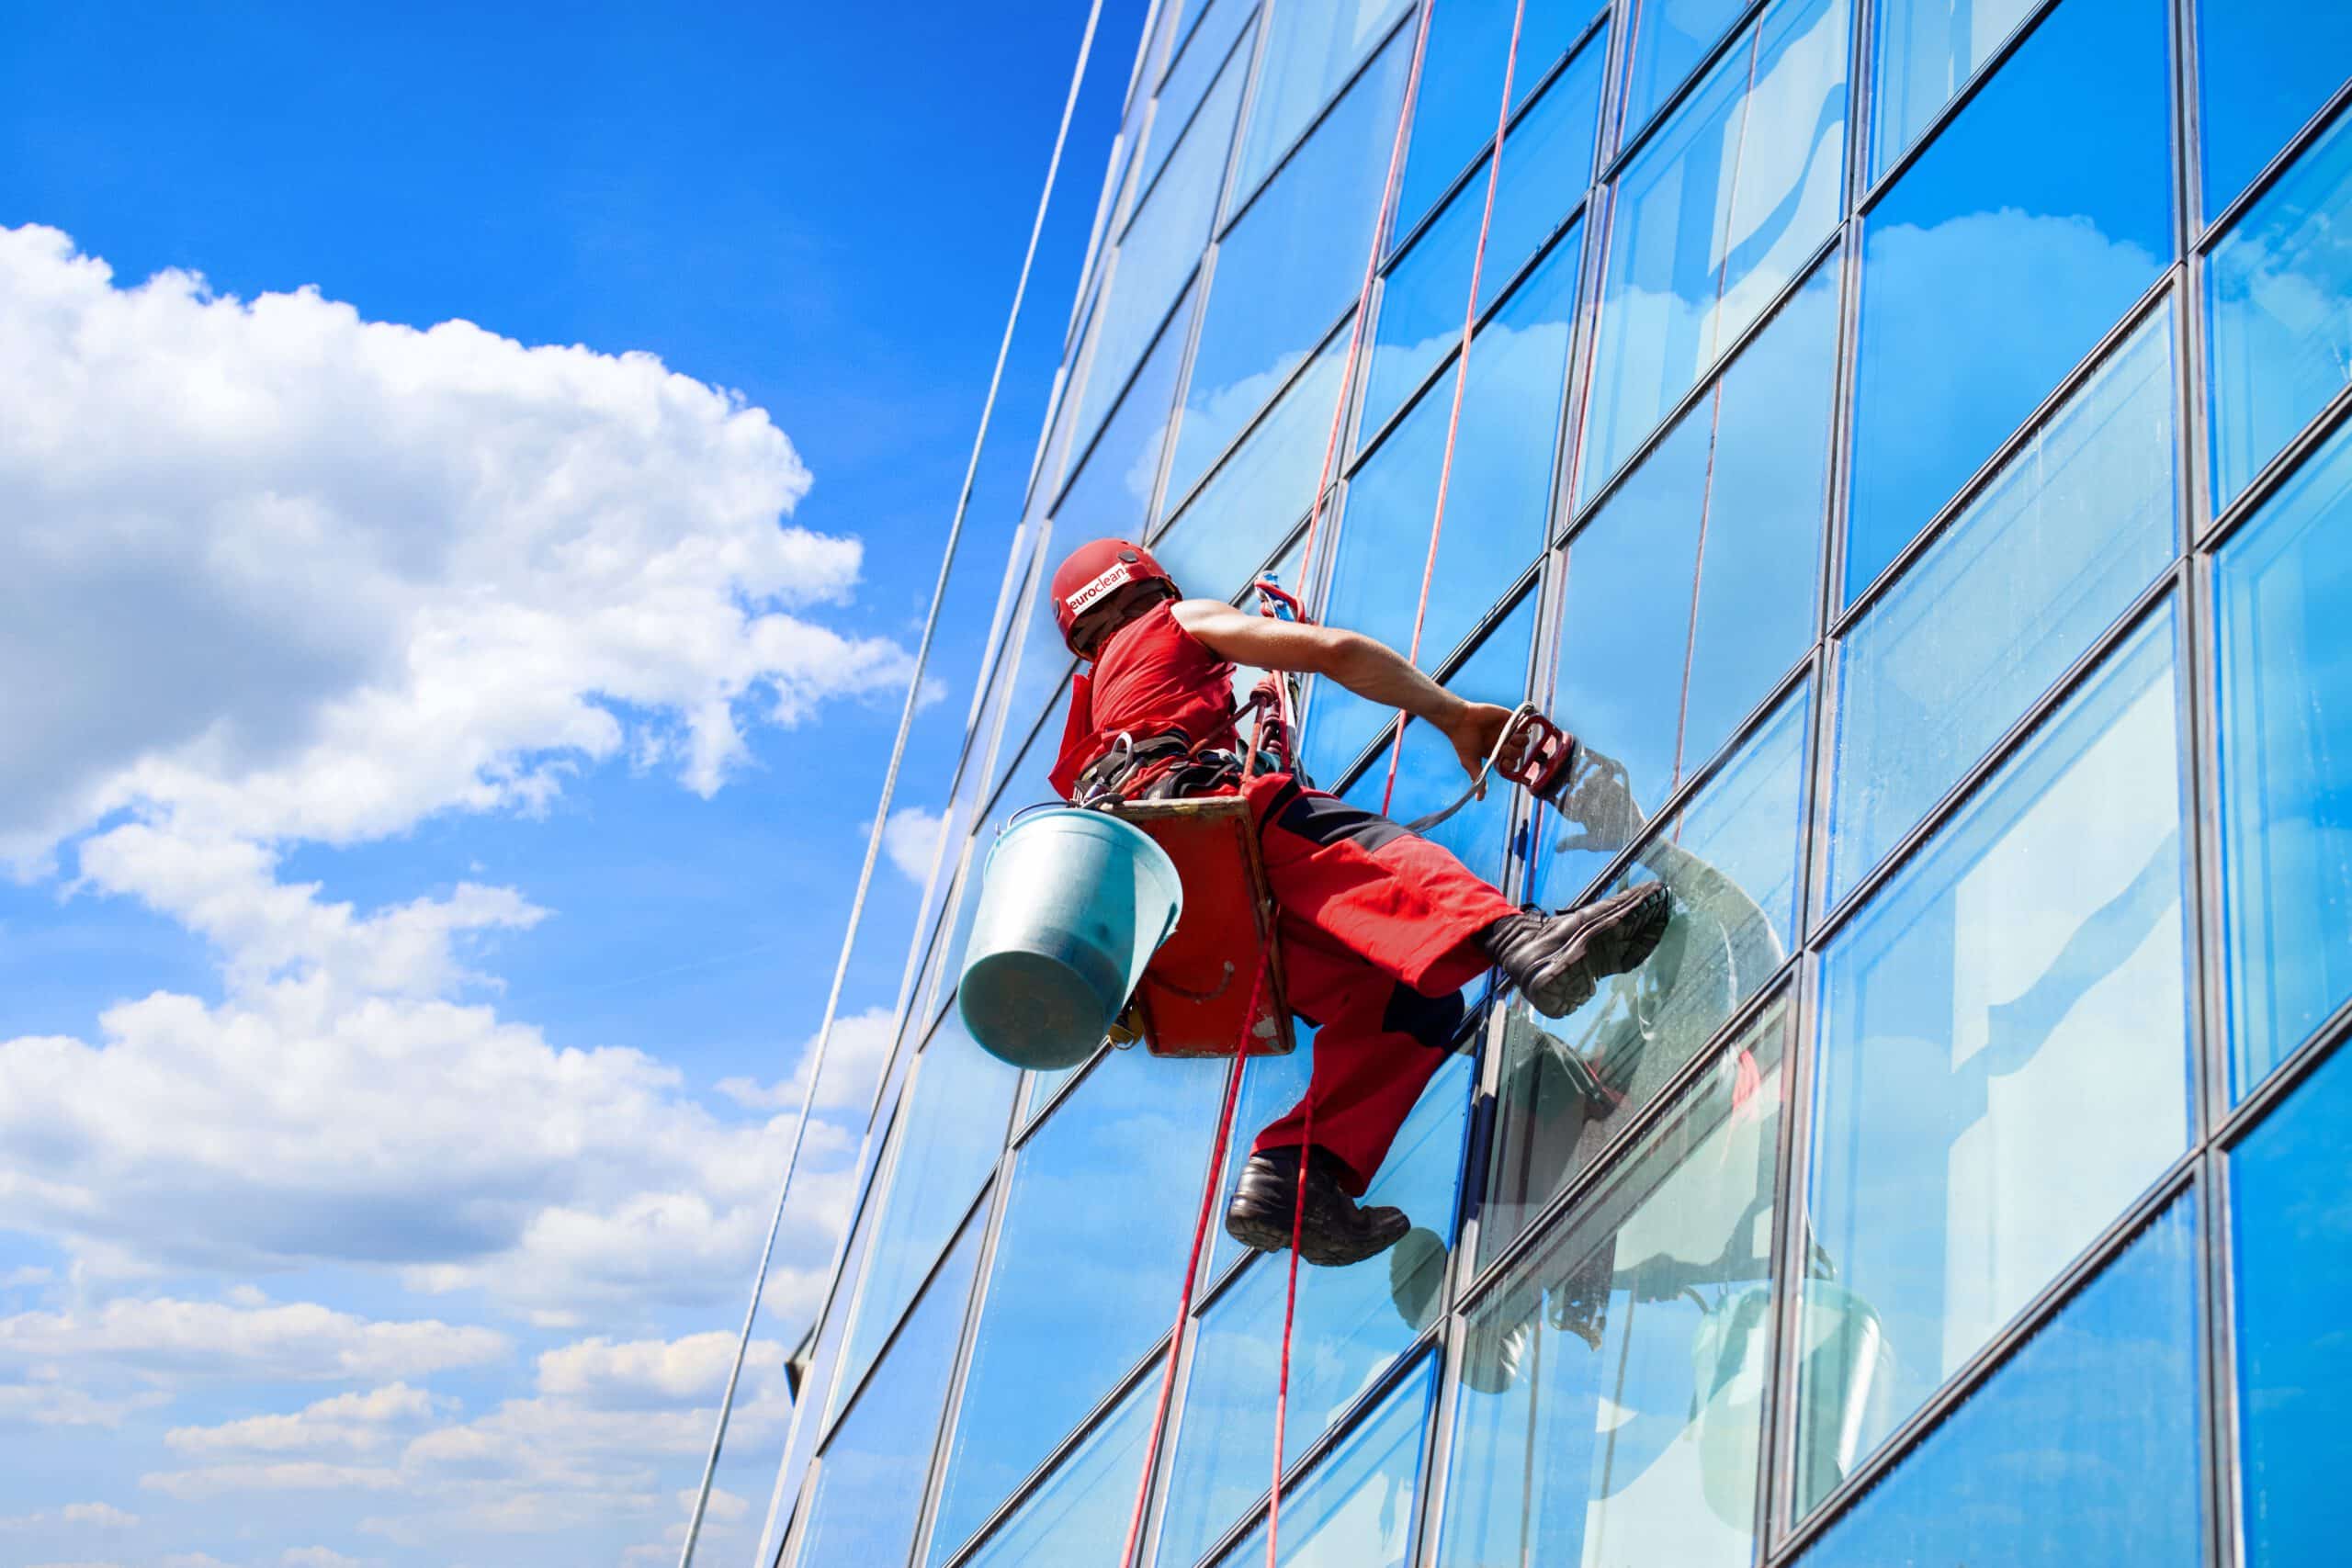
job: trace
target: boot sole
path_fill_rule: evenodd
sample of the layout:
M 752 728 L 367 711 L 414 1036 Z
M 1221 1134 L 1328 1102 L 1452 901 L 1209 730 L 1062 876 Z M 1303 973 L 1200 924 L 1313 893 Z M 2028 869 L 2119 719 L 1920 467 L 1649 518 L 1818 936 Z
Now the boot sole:
M 1303 1261 L 1320 1267 L 1340 1267 L 1368 1259 L 1388 1250 L 1410 1230 L 1408 1224 L 1384 1239 L 1375 1236 L 1360 1243 L 1326 1241 L 1311 1234 L 1301 1235 L 1300 1256 Z M 1292 1236 L 1292 1216 L 1286 1212 L 1278 1216 L 1228 1211 L 1225 1223 L 1226 1233 L 1237 1241 L 1258 1251 L 1279 1252 L 1289 1247 Z
M 1554 978 L 1526 998 L 1544 1016 L 1561 1018 L 1584 1004 L 1595 991 L 1599 980 L 1636 967 L 1649 957 L 1664 936 L 1672 914 L 1672 895 L 1663 883 L 1650 883 L 1612 896 L 1595 906 L 1594 915 L 1557 955 Z

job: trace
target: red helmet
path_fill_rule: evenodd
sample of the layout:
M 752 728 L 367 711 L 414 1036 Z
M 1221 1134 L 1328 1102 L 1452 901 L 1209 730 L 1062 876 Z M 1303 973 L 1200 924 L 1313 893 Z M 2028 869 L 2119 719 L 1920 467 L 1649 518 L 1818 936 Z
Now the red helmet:
M 1126 585 L 1143 581 L 1164 583 L 1170 597 L 1178 596 L 1175 581 L 1149 553 L 1137 545 L 1115 538 L 1089 542 L 1074 549 L 1057 568 L 1051 584 L 1056 621 L 1067 645 L 1075 626 L 1080 615 Z

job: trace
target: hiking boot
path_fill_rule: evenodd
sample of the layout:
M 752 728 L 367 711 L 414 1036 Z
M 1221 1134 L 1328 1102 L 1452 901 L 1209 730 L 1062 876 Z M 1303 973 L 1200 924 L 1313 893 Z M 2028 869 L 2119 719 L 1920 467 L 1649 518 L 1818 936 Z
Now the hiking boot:
M 1632 970 L 1646 959 L 1665 934 L 1672 908 L 1671 894 L 1662 883 L 1647 883 L 1558 914 L 1521 913 L 1506 917 L 1486 929 L 1477 939 L 1483 950 L 1537 1011 L 1554 1019 L 1567 1015 L 1591 998 L 1600 978 Z
M 1372 1258 L 1392 1247 L 1412 1228 L 1402 1210 L 1388 1206 L 1362 1207 L 1341 1188 L 1341 1163 L 1326 1149 L 1309 1146 L 1302 1176 L 1299 1148 L 1291 1145 L 1251 1154 L 1240 1175 L 1225 1220 L 1227 1234 L 1244 1245 L 1261 1251 L 1280 1251 L 1290 1245 L 1295 1217 L 1301 1258 L 1317 1266 L 1342 1266 Z

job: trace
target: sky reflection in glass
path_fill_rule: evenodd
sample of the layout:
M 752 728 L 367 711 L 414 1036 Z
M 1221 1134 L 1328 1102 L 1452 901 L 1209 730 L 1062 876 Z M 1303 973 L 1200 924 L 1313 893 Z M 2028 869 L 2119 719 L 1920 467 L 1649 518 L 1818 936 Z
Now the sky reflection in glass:
M 878 1245 L 872 1268 L 862 1285 L 842 1374 L 835 1385 L 834 1408 L 863 1375 L 994 1167 L 1005 1137 L 1019 1073 L 973 1043 L 952 1009 L 918 1059 L 882 1209 L 875 1225 Z
M 1159 1377 L 1147 1375 L 1094 1431 L 1044 1480 L 1010 1519 L 967 1561 L 964 1568 L 1102 1568 L 1105 1542 L 1123 1540 L 1128 1524 L 1134 1490 L 1140 1477 L 1159 1392 Z
M 1345 1268 L 1300 1268 L 1285 1435 L 1285 1464 L 1293 1464 L 1411 1344 L 1434 1317 L 1453 1225 L 1476 1064 L 1467 1055 L 1455 1057 L 1430 1080 L 1363 1201 L 1401 1206 L 1420 1229 L 1385 1256 Z M 1272 1407 L 1266 1393 L 1276 1382 L 1288 1280 L 1286 1254 L 1265 1254 L 1203 1317 L 1170 1484 L 1169 1519 L 1162 1532 L 1162 1561 L 1193 1562 L 1266 1487 L 1272 1441 Z
M 2352 380 L 2352 114 L 2346 114 L 2245 213 L 2211 256 L 2206 274 L 2215 509 L 2222 510 L 2325 404 Z
M 2200 149 L 2207 220 L 2216 217 L 2352 75 L 2352 6 L 2316 0 L 2209 0 L 2196 7 Z
M 2167 28 L 2163 0 L 2064 0 L 1865 218 L 1844 596 L 1849 601 L 1883 570 L 2156 279 L 2172 253 Z
M 1426 1430 L 1434 1399 L 1437 1367 L 1433 1357 L 1400 1382 L 1379 1407 L 1305 1478 L 1285 1488 L 1277 1561 L 1278 1568 L 1402 1568 L 1408 1557 L 1418 1518 L 1419 1483 Z M 1261 1568 L 1268 1559 L 1263 1520 L 1219 1560 L 1218 1568 Z
M 1650 4 L 1634 6 L 1635 28 L 1627 71 L 1624 140 L 1629 143 L 1702 61 L 1745 8 L 1746 0 L 1679 0 L 1673 4 Z
M 1017 1157 L 966 1381 L 930 1555 L 934 1566 L 963 1542 L 1166 1330 L 1164 1310 L 1180 1283 L 1224 1081 L 1224 1062 L 1147 1058 L 1118 1056 L 1100 1066 L 1041 1126 Z
M 1235 186 L 1238 200 L 1246 198 L 1398 17 L 1409 8 L 1410 0 L 1291 0 L 1274 5 Z M 1385 173 L 1388 141 L 1383 140 L 1377 179 Z M 1386 119 L 1387 134 L 1393 137 L 1396 122 L 1394 106 Z
M 1782 965 L 1793 942 L 1809 694 L 1800 690 L 1674 818 L 1657 826 L 1615 887 L 1661 880 L 1674 892 L 1674 908 L 1658 948 L 1640 969 L 1604 983 L 1585 1005 L 1560 1021 L 1544 1020 L 1514 1003 L 1507 1018 L 1480 1240 L 1482 1262 L 1493 1259 Z M 1568 907 L 1628 838 L 1634 817 L 1622 801 L 1612 821 L 1576 822 L 1546 811 L 1535 901 L 1548 908 Z
M 796 1568 L 855 1568 L 905 1559 L 912 1541 L 970 1287 L 980 1250 L 981 1225 L 969 1227 L 923 1295 L 900 1337 L 823 1451 Z
M 1833 941 L 1822 957 L 1819 1073 L 1809 1204 L 1812 1235 L 1840 1289 L 1804 1306 L 1807 1343 L 1855 1333 L 1881 1347 L 1837 1378 L 1806 1377 L 1799 1399 L 1799 1505 L 1815 1504 L 2098 1234 L 2186 1145 L 2190 1124 L 2175 616 L 2167 608 L 2132 635 L 2070 701 Z
M 1512 129 L 1506 140 L 1485 260 L 1480 268 L 1480 313 L 1491 306 L 1583 195 L 1591 163 L 1604 49 L 1597 39 Z M 1357 438 L 1367 442 L 1459 342 L 1481 220 L 1486 210 L 1486 182 L 1482 175 L 1466 183 L 1391 271 L 1382 291 Z M 1558 249 L 1573 256 L 1577 243 L 1565 239 Z
M 1771 1242 L 1786 1016 L 1777 1008 L 1719 1060 L 1529 1261 L 1514 1268 L 1469 1319 L 1439 1564 L 1443 1568 L 1486 1568 L 1489 1564 L 1657 1563 L 1681 1568 L 1745 1568 L 1749 1561 L 1763 1416 L 1771 1360 Z
M 1838 271 L 1831 257 L 1726 370 L 1717 387 L 1682 417 L 1567 545 L 1554 712 L 1590 748 L 1623 766 L 1638 806 L 1654 811 L 1685 774 L 1709 760 L 1815 639 L 1834 376 Z
M 2179 539 L 2171 311 L 2162 310 L 2120 347 L 1852 629 L 1841 646 L 1829 884 L 1832 902 L 1852 888 L 2173 559 Z
M 1578 496 L 1587 500 L 1623 465 L 1679 400 L 1785 286 L 1836 226 L 1842 208 L 1849 0 L 1777 0 L 1723 60 L 1617 181 Z
M 1439 0 L 1431 17 L 1405 166 L 1400 177 L 1393 240 L 1410 231 L 1493 136 L 1500 106 L 1505 52 L 1510 48 L 1515 5 L 1510 0 Z M 1545 73 L 1600 6 L 1600 0 L 1526 0 L 1511 78 L 1514 112 L 1542 85 Z M 1600 49 L 1584 62 L 1593 79 L 1592 98 L 1597 109 Z
M 2242 1099 L 2352 993 L 2352 424 L 2343 425 L 2216 555 L 2222 849 L 2233 1093 Z
M 2344 1135 L 2352 1120 L 2352 1051 L 2337 1050 L 2230 1155 L 2237 1371 L 2246 1562 L 2254 1568 L 2296 1568 L 2334 1560 L 2341 1551 L 2343 1398 L 2352 1382 L 2352 1338 L 2343 1332 L 2342 1286 L 2352 1278 L 2352 1209 L 2343 1199 L 2352 1189 L 2352 1145 Z
M 1177 140 L 1201 105 L 1223 63 L 1257 14 L 1250 0 L 1213 0 L 1200 28 L 1183 47 L 1183 51 L 1174 62 L 1159 92 L 1139 175 L 1139 186 L 1148 190 L 1177 143 Z
M 1881 0 L 1876 34 L 1876 70 L 1871 143 L 1872 177 L 1883 173 L 2035 7 L 2037 0 Z
M 2190 1568 L 2203 1562 L 2202 1404 L 2198 1375 L 2197 1221 L 2193 1199 L 2177 1201 L 1861 1498 L 1799 1561 L 1803 1568 L 1884 1568 L 1890 1564 L 2000 1564 L 2004 1568 L 2079 1568 L 2086 1563 L 2131 1563 L 2143 1568 Z M 1826 1300 L 1835 1287 L 1815 1284 Z
M 1410 36 L 1399 35 L 1355 83 L 1287 166 L 1220 242 L 1171 465 L 1170 495 L 1180 498 L 1300 365 L 1358 293 L 1377 211 L 1409 59 Z

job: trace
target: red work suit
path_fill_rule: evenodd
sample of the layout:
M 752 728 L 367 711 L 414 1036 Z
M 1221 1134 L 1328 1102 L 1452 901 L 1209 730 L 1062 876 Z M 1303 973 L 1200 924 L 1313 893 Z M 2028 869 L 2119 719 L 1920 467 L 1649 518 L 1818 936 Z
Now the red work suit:
M 1254 1150 L 1301 1145 L 1311 1111 L 1313 1141 L 1345 1165 L 1349 1190 L 1363 1194 L 1430 1077 L 1437 1071 L 1464 1008 L 1458 993 L 1490 964 L 1474 935 L 1517 908 L 1442 847 L 1278 771 L 1214 793 L 1241 793 L 1253 807 L 1283 946 L 1290 1002 L 1297 1017 L 1317 1027 L 1309 1085 L 1300 1103 L 1257 1134 Z M 1177 730 L 1193 743 L 1227 744 L 1233 730 L 1232 666 L 1184 631 L 1165 602 L 1114 634 L 1089 672 L 1078 675 L 1052 784 L 1068 799 L 1081 771 L 1126 733 L 1138 741 Z

